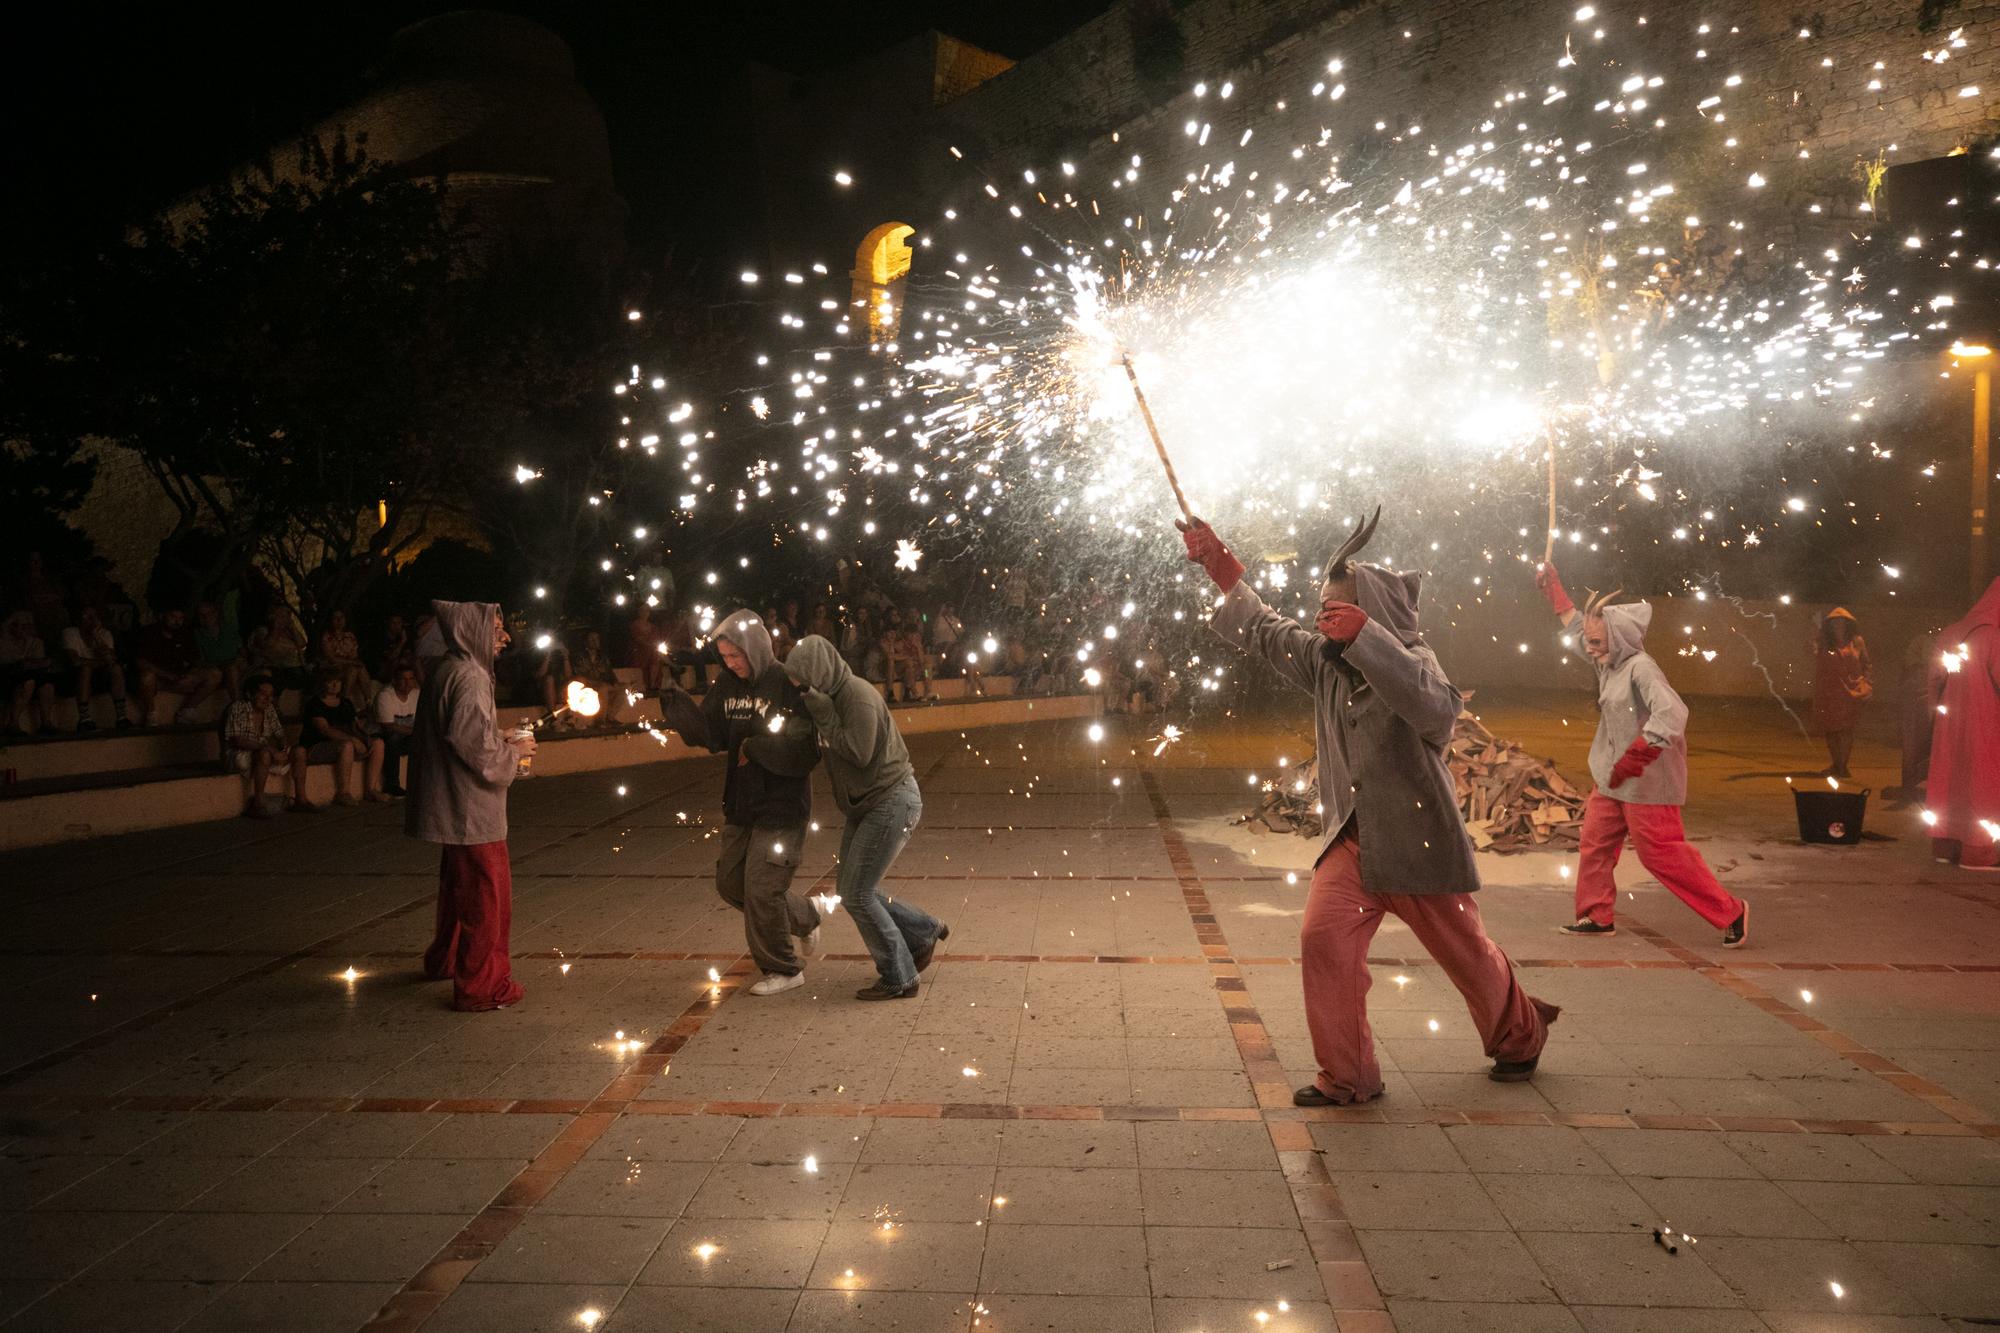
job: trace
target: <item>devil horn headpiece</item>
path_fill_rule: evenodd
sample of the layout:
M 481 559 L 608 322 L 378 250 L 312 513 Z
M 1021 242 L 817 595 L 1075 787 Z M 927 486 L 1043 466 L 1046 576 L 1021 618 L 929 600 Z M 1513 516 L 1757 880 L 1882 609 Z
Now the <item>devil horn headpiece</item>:
M 1352 530 L 1330 560 L 1327 570 L 1327 577 L 1334 577 L 1345 571 L 1351 558 L 1359 553 L 1371 539 L 1379 522 L 1381 508 L 1379 504 L 1371 515 L 1357 519 Z
M 1598 594 L 1586 588 L 1586 602 L 1582 612 L 1586 618 L 1598 615 L 1618 597 L 1622 595 L 1622 587 L 1609 593 Z

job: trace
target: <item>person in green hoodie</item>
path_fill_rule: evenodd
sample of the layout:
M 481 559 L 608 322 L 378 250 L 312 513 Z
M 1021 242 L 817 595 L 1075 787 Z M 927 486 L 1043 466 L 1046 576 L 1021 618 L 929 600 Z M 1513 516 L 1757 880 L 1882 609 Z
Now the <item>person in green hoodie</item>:
M 782 669 L 798 685 L 822 747 L 835 800 L 846 821 L 839 854 L 838 892 L 880 973 L 875 983 L 856 992 L 864 1002 L 916 997 L 919 976 L 932 962 L 938 942 L 950 935 L 947 927 L 917 907 L 881 894 L 880 882 L 917 827 L 922 811 L 921 795 L 909 754 L 880 692 L 853 674 L 833 643 L 822 636 L 809 635 L 796 642 Z

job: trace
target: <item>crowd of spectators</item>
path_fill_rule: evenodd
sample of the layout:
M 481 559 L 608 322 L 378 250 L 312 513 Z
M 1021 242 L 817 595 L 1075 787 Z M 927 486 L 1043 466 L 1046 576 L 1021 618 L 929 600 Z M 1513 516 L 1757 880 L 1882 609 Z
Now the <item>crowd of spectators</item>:
M 429 610 L 357 628 L 337 609 L 310 635 L 276 591 L 254 582 L 184 607 L 167 605 L 145 619 L 99 559 L 61 574 L 34 554 L 16 571 L 0 611 L 0 730 L 18 737 L 165 725 L 214 728 L 225 766 L 246 779 L 246 814 L 261 816 L 271 779 L 290 790 L 290 809 L 310 810 L 305 773 L 312 764 L 333 768 L 337 802 L 389 801 L 404 794 L 402 772 L 422 684 L 446 650 Z M 1114 710 L 1164 707 L 1173 680 L 1140 656 L 1120 664 L 1121 652 L 1081 658 L 1075 650 L 1078 628 L 1102 608 L 1083 608 L 1081 617 L 1030 613 L 1026 577 L 1009 575 L 971 629 L 952 601 L 900 604 L 844 566 L 817 598 L 772 600 L 761 611 L 780 659 L 805 635 L 833 642 L 851 670 L 897 704 L 936 699 L 939 680 L 962 678 L 968 695 L 984 695 L 988 674 L 1009 676 L 1016 694 L 1100 691 Z M 514 649 L 496 667 L 502 702 L 541 708 L 544 728 L 567 731 L 626 727 L 635 704 L 670 683 L 701 694 L 721 669 L 695 608 L 670 605 L 634 607 L 619 632 L 585 624 L 548 632 L 517 618 Z M 590 717 L 566 706 L 572 681 L 595 690 L 602 708 Z

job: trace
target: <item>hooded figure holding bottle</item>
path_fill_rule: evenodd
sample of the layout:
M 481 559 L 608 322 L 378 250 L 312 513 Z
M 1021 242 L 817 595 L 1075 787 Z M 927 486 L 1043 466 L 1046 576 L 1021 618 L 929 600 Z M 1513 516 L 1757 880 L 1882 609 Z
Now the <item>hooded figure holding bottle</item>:
M 1581 833 L 1574 922 L 1560 929 L 1577 937 L 1614 935 L 1615 868 L 1629 835 L 1643 867 L 1665 887 L 1723 933 L 1722 947 L 1739 948 L 1747 938 L 1747 905 L 1723 888 L 1701 855 L 1687 842 L 1681 817 L 1687 786 L 1686 706 L 1643 645 L 1652 610 L 1647 603 L 1610 604 L 1616 593 L 1590 598 L 1582 611 L 1570 601 L 1552 561 L 1538 567 L 1535 583 L 1561 621 L 1565 634 L 1578 638 L 1597 673 L 1599 720 L 1588 759 L 1596 787 L 1587 801 Z
M 419 696 L 410 745 L 406 834 L 441 845 L 440 883 L 434 938 L 424 957 L 424 973 L 433 980 L 453 979 L 455 1007 L 463 1011 L 490 1011 L 518 1002 L 524 991 L 511 977 L 509 946 L 511 918 L 511 867 L 508 844 L 507 797 L 522 760 L 535 752 L 533 735 L 508 738 L 499 730 L 494 705 L 494 662 L 510 640 L 497 604 L 436 601 L 431 603 L 445 652 Z
M 1380 1096 L 1384 1086 L 1366 1014 L 1369 945 L 1386 913 L 1402 920 L 1461 991 L 1497 1082 L 1531 1079 L 1559 1007 L 1526 995 L 1505 953 L 1486 935 L 1473 894 L 1481 886 L 1444 755 L 1463 701 L 1417 630 L 1418 576 L 1352 560 L 1373 533 L 1373 518 L 1357 527 L 1329 563 L 1313 629 L 1273 612 L 1243 578 L 1245 568 L 1204 521 L 1193 519 L 1181 526 L 1188 559 L 1203 566 L 1221 593 L 1210 628 L 1313 698 L 1323 835 L 1301 926 L 1302 978 L 1308 1023 L 1319 1071 L 1314 1082 L 1293 1092 L 1294 1105 L 1314 1107 L 1355 1104 Z

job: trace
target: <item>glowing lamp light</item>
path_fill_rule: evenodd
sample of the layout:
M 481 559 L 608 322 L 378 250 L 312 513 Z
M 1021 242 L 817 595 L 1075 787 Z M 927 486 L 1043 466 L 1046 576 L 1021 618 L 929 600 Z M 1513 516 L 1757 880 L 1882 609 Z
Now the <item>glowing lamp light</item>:
M 1939 822 L 1939 817 L 1935 812 L 1925 808 L 1920 814 L 1921 821 L 1928 827 L 1935 828 Z
M 1993 355 L 1992 347 L 1983 344 L 1955 341 L 1949 350 L 1952 356 L 1963 359 L 1982 359 Z
M 698 1258 L 705 1263 L 719 1252 L 719 1247 L 712 1243 L 704 1242 L 693 1247 L 692 1253 Z
M 363 974 L 350 965 L 338 977 L 351 985 L 359 979 Z
M 1105 733 L 1104 727 L 1100 724 L 1092 724 L 1089 728 L 1087 733 L 1089 738 L 1092 742 L 1098 742 L 1103 740 Z

